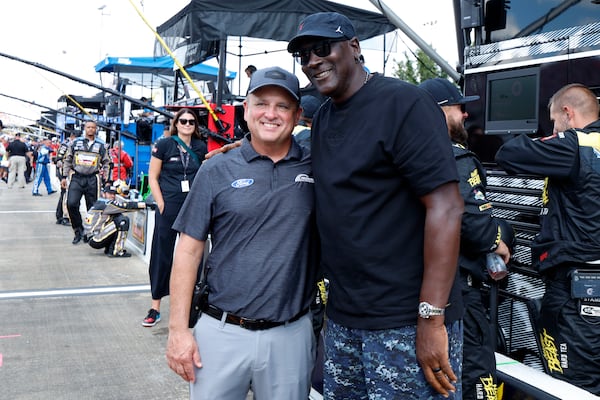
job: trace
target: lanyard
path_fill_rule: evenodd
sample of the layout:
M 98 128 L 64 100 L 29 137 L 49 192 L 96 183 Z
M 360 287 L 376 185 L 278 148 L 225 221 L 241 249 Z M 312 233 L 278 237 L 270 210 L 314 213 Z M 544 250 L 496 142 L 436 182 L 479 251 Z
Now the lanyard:
M 189 160 L 190 156 L 189 153 L 183 151 L 181 147 L 182 146 L 178 146 L 179 154 L 180 152 L 180 157 L 184 172 L 184 180 L 188 179 L 187 178 L 187 168 L 189 164 Z

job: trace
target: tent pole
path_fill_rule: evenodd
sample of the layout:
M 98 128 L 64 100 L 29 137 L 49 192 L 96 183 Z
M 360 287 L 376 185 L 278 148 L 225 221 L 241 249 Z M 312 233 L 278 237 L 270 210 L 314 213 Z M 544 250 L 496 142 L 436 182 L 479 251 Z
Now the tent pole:
M 218 87 L 216 105 L 217 108 L 220 108 L 223 103 L 223 98 L 225 81 L 226 63 L 227 36 L 220 39 L 219 44 L 219 60 L 218 83 L 217 82 Z
M 387 34 L 384 34 L 383 37 L 383 50 L 382 54 L 383 58 L 383 76 L 385 76 L 386 68 L 386 57 L 387 49 L 386 42 Z
M 238 49 L 239 47 L 238 56 L 238 96 L 241 96 L 241 85 L 242 57 L 242 36 L 239 36 L 239 42 Z

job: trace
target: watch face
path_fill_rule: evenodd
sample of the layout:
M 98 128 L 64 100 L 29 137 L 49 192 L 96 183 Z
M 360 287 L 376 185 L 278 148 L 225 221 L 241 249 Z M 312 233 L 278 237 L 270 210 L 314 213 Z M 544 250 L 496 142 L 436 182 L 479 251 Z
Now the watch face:
M 435 307 L 430 304 L 426 302 L 421 302 L 419 305 L 419 316 L 423 317 L 424 318 L 428 318 L 431 316 L 435 316 L 444 315 L 444 309 Z
M 421 303 L 419 306 L 419 313 L 422 315 L 428 315 L 429 313 L 429 308 L 427 303 Z

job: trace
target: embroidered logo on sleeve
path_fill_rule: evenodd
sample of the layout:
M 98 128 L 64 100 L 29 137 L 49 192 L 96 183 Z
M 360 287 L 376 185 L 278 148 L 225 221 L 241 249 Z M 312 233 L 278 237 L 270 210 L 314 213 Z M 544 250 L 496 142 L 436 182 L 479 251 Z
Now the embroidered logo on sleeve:
M 313 183 L 314 185 L 314 179 L 310 177 L 306 174 L 300 174 L 296 176 L 295 181 L 296 182 L 300 182 Z
M 245 178 L 243 179 L 239 179 L 231 183 L 231 187 L 238 189 L 250 186 L 254 183 L 254 179 L 250 178 Z

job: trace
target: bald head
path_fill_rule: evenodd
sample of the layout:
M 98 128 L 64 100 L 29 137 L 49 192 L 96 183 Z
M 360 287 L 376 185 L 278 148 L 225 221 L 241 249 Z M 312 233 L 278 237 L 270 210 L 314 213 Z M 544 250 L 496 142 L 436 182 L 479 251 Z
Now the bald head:
M 550 116 L 555 124 L 555 131 L 565 130 L 569 128 L 574 128 L 579 129 L 584 127 L 595 121 L 599 118 L 600 110 L 600 106 L 598 100 L 593 92 L 585 86 L 580 84 L 569 84 L 557 91 L 550 99 L 548 107 L 550 112 Z

